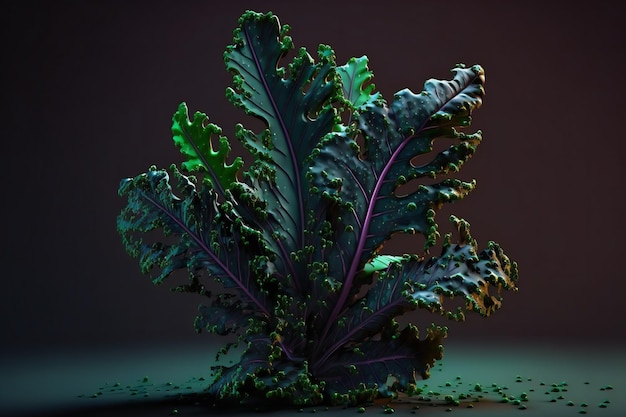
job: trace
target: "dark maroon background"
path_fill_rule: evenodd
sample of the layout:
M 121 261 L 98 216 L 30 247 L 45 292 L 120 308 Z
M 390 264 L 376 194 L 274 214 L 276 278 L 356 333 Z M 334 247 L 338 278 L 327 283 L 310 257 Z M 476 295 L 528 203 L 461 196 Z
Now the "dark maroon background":
M 232 0 L 228 1 L 72 2 L 12 2 L 2 6 L 3 192 L 2 287 L 0 291 L 0 326 L 5 349 L 197 341 L 192 323 L 200 298 L 186 294 L 171 294 L 166 287 L 154 287 L 123 250 L 114 221 L 125 202 L 116 195 L 120 178 L 144 172 L 152 163 L 162 167 L 182 160 L 170 139 L 171 116 L 181 101 L 187 101 L 191 111 L 202 110 L 231 137 L 236 122 L 249 120 L 225 100 L 224 89 L 232 82 L 221 57 L 240 15 L 246 8 L 277 13 L 283 23 L 290 23 L 295 44 L 315 53 L 318 42 L 332 45 L 341 64 L 352 56 L 369 55 L 377 89 L 387 98 L 406 86 L 418 92 L 427 78 L 450 78 L 449 69 L 459 62 L 484 65 L 487 75 L 485 104 L 475 114 L 473 128 L 484 130 L 484 140 L 475 156 L 461 170 L 459 178 L 478 180 L 476 191 L 438 215 L 442 225 L 451 211 L 471 222 L 474 236 L 483 244 L 493 238 L 520 264 L 520 292 L 504 294 L 504 308 L 486 321 L 471 313 L 465 323 L 451 325 L 451 340 L 510 340 L 518 343 L 626 341 L 622 320 L 626 289 L 623 162 L 626 91 L 624 85 L 626 33 L 618 2 L 503 2 L 499 1 L 261 2 Z M 406 250 L 411 240 L 392 241 L 391 250 Z M 439 319 L 422 312 L 422 320 Z

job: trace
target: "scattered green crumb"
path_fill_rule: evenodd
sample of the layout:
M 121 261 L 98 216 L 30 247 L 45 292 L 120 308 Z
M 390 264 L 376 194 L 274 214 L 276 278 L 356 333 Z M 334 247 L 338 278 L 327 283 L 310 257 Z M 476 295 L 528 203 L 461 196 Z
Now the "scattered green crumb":
M 476 382 L 462 381 L 463 376 L 457 376 L 452 379 L 436 385 L 431 384 L 432 389 L 426 392 L 426 383 L 412 396 L 420 401 L 428 402 L 431 407 L 439 407 L 447 412 L 452 412 L 454 407 L 462 405 L 466 408 L 475 408 L 474 402 L 479 402 L 483 396 L 491 401 L 497 401 L 504 404 L 510 404 L 520 410 L 527 410 L 531 401 L 537 400 L 539 396 L 530 400 L 529 398 L 538 386 L 546 386 L 544 401 L 555 403 L 559 400 L 565 400 L 562 404 L 574 408 L 569 411 L 586 415 L 595 403 L 597 408 L 606 409 L 611 402 L 608 398 L 601 402 L 580 403 L 566 399 L 568 382 L 564 381 L 554 383 L 536 382 L 532 384 L 518 385 L 516 387 L 526 388 L 526 392 L 517 392 L 513 395 L 514 388 L 510 391 L 508 386 L 493 382 L 487 385 Z M 101 390 L 91 394 L 82 394 L 77 396 L 84 398 L 97 398 L 102 395 L 108 395 L 117 391 L 121 391 L 134 396 L 150 397 L 150 394 L 159 395 L 156 391 L 162 391 L 177 390 L 183 388 L 190 390 L 194 389 L 189 380 L 185 384 L 177 385 L 171 381 L 156 384 L 147 376 L 143 376 L 132 386 L 124 386 L 119 382 L 108 382 L 98 389 Z M 395 414 L 395 409 L 389 404 L 384 404 L 381 411 L 385 414 Z M 534 380 L 521 375 L 515 375 L 515 382 L 520 383 Z M 598 387 L 600 391 L 614 390 L 613 385 L 605 384 Z M 421 405 L 412 405 L 410 414 L 418 414 Z M 361 415 L 367 411 L 367 404 L 356 409 Z M 317 409 L 299 408 L 299 412 L 307 411 L 313 413 L 318 413 Z M 172 408 L 169 415 L 178 415 L 181 411 Z M 203 381 L 205 377 L 192 377 L 192 381 Z M 588 381 L 584 381 L 584 385 L 593 385 Z M 181 396 L 186 395 L 179 391 Z M 330 410 L 326 406 L 325 411 Z

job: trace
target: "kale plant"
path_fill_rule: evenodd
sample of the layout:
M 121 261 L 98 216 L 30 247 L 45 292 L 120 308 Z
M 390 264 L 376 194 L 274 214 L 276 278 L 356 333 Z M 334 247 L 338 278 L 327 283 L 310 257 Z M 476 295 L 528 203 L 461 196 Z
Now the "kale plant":
M 452 81 L 430 79 L 418 95 L 404 88 L 388 102 L 376 91 L 365 55 L 338 67 L 332 48 L 320 44 L 316 63 L 303 47 L 285 68 L 280 61 L 294 47 L 286 25 L 281 26 L 276 16 L 248 11 L 242 17 L 224 56 L 227 69 L 233 73 L 233 83 L 226 93 L 231 103 L 264 122 L 266 128 L 256 133 L 237 124 L 236 136 L 255 159 L 246 169 L 240 156 L 229 163 L 230 143 L 203 113 L 196 112 L 190 120 L 184 102 L 173 116 L 173 140 L 186 160 L 168 170 L 151 167 L 148 172 L 122 181 L 118 193 L 129 200 L 116 222 L 128 254 L 139 259 L 142 273 L 152 273 L 153 284 L 160 284 L 176 270 L 186 270 L 190 279 L 173 290 L 195 293 L 208 297 L 195 321 L 195 328 L 219 335 L 235 335 L 244 349 L 239 362 L 232 366 L 217 366 L 209 392 L 220 400 L 238 402 L 258 398 L 302 405 L 325 403 L 356 404 L 416 388 L 416 378 L 427 378 L 434 362 L 442 357 L 442 341 L 448 329 L 432 324 L 421 337 L 415 325 L 400 326 L 396 319 L 405 313 L 420 309 L 463 321 L 466 308 L 487 316 L 500 307 L 499 289 L 516 290 L 517 268 L 493 241 L 480 252 L 465 220 L 451 216 L 459 236 L 439 236 L 434 214 L 443 204 L 465 197 L 476 184 L 451 178 L 434 181 L 436 176 L 456 172 L 475 151 L 482 132 L 462 133 L 484 96 L 484 72 L 480 66 L 455 66 Z M 426 244 L 403 256 L 384 254 L 385 242 L 395 233 L 423 234 Z M 465 308 L 446 309 L 443 299 L 463 296 Z M 435 139 L 453 139 L 454 144 L 439 153 L 432 150 Z M 210 292 L 206 279 L 219 283 L 223 291 L 216 295 Z M 429 249 L 441 239 L 441 255 L 431 257 Z M 401 192 L 402 185 L 420 183 L 410 191 Z M 427 155 L 428 163 L 416 163 L 418 155 Z M 234 343 L 227 343 L 220 352 L 227 352 Z

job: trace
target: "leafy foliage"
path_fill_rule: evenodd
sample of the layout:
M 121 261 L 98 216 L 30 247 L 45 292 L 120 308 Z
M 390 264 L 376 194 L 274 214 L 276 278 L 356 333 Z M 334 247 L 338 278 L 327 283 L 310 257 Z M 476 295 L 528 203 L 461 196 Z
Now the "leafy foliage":
M 466 300 L 466 308 L 487 316 L 500 307 L 500 289 L 516 290 L 517 268 L 493 241 L 480 252 L 466 222 L 452 215 L 459 237 L 444 236 L 440 256 L 430 256 L 429 250 L 440 239 L 434 214 L 444 204 L 465 197 L 475 185 L 452 177 L 424 183 L 402 196 L 400 190 L 404 184 L 455 172 L 472 156 L 481 140 L 481 133 L 465 134 L 460 129 L 470 124 L 472 111 L 482 105 L 484 73 L 480 66 L 453 68 L 453 80 L 429 80 L 419 94 L 403 89 L 388 103 L 375 89 L 365 56 L 337 67 L 331 47 L 319 45 L 317 62 L 302 48 L 285 68 L 281 60 L 293 47 L 293 42 L 274 14 L 244 13 L 224 56 L 227 69 L 233 73 L 233 85 L 226 92 L 231 103 L 264 122 L 266 128 L 256 133 L 238 124 L 235 135 L 254 157 L 246 170 L 240 157 L 229 163 L 230 143 L 202 112 L 190 119 L 184 102 L 173 116 L 173 140 L 186 160 L 168 171 L 151 167 L 148 172 L 122 181 L 118 193 L 129 201 L 119 216 L 117 225 L 128 254 L 139 259 L 142 272 L 151 274 L 156 285 L 178 270 L 188 271 L 189 281 L 174 288 L 178 291 L 198 293 L 208 298 L 195 321 L 195 329 L 222 335 L 235 334 L 245 349 L 238 364 L 230 367 L 219 366 L 209 391 L 224 402 L 263 398 L 295 404 L 337 403 L 354 404 L 412 388 L 416 376 L 427 378 L 432 364 L 442 357 L 442 341 L 447 329 L 433 324 L 422 339 L 414 324 L 401 328 L 395 318 L 418 309 L 443 314 L 451 319 L 464 320 L 463 310 L 447 310 L 443 299 L 458 296 Z M 387 240 L 395 233 L 420 233 L 426 237 L 426 246 L 402 257 L 381 253 Z M 454 139 L 455 144 L 440 152 L 433 152 L 433 142 L 441 138 Z M 214 296 L 205 280 L 220 283 L 224 291 Z M 414 162 L 419 155 L 430 155 L 430 162 L 419 165 Z M 349 115 L 349 122 L 341 122 L 341 113 Z M 158 230 L 164 237 L 155 239 Z M 387 385 L 390 376 L 396 383 Z

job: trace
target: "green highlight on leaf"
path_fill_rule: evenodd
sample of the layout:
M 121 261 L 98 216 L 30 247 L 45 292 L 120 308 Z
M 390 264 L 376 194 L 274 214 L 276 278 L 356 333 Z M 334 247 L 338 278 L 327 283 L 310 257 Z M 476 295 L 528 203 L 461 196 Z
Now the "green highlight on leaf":
M 217 125 L 208 122 L 208 118 L 204 113 L 196 112 L 192 120 L 189 120 L 187 107 L 185 103 L 181 103 L 172 119 L 172 131 L 174 143 L 187 160 L 181 164 L 181 168 L 188 172 L 200 171 L 207 174 L 209 180 L 213 186 L 218 186 L 224 190 L 230 188 L 237 180 L 237 175 L 243 164 L 242 158 L 237 157 L 232 164 L 227 164 L 226 160 L 231 149 L 228 139 L 221 135 L 222 131 Z M 214 142 L 217 142 L 217 149 L 214 148 Z
M 368 59 L 366 55 L 358 58 L 351 58 L 345 65 L 337 67 L 337 73 L 341 76 L 342 89 L 344 97 L 354 111 L 362 106 L 376 100 L 380 97 L 379 93 L 372 94 L 375 88 L 373 82 L 366 85 L 373 77 L 373 72 L 367 67 Z
M 387 102 L 375 88 L 366 55 L 337 66 L 335 53 L 328 45 L 319 45 L 315 59 L 303 48 L 297 49 L 291 62 L 284 62 L 295 43 L 273 13 L 244 12 L 223 60 L 234 78 L 225 95 L 234 106 L 264 122 L 257 132 L 236 124 L 235 136 L 250 152 L 253 160 L 245 170 L 240 156 L 229 162 L 230 142 L 205 114 L 197 112 L 191 118 L 184 102 L 172 117 L 172 138 L 185 160 L 164 170 L 151 166 L 147 172 L 121 180 L 118 192 L 128 202 L 117 218 L 117 228 L 127 253 L 138 260 L 141 272 L 150 275 L 154 284 L 174 282 L 173 291 L 199 294 L 204 299 L 194 323 L 196 331 L 231 337 L 217 355 L 231 354 L 233 345 L 243 348 L 239 361 L 230 366 L 217 365 L 206 395 L 220 403 L 281 403 L 301 406 L 323 404 L 361 405 L 380 397 L 394 397 L 398 391 L 417 392 L 418 378 L 428 378 L 433 365 L 443 357 L 443 340 L 449 335 L 446 326 L 434 323 L 421 331 L 413 324 L 399 325 L 400 315 L 430 314 L 434 319 L 464 320 L 467 310 L 488 317 L 502 306 L 501 290 L 517 290 L 518 268 L 495 242 L 489 242 L 482 250 L 470 233 L 469 223 L 456 216 L 449 217 L 457 232 L 439 236 L 436 214 L 444 204 L 460 200 L 475 188 L 475 182 L 454 177 L 482 141 L 482 132 L 465 132 L 484 97 L 484 70 L 479 66 L 455 66 L 451 80 L 428 80 L 419 93 L 403 88 Z M 396 234 L 422 234 L 425 247 L 407 247 L 403 256 L 389 254 L 385 244 Z M 463 307 L 451 308 L 447 300 L 458 296 L 464 301 Z M 453 144 L 435 152 L 435 143 L 445 140 Z M 441 252 L 436 256 L 429 253 L 440 240 Z

